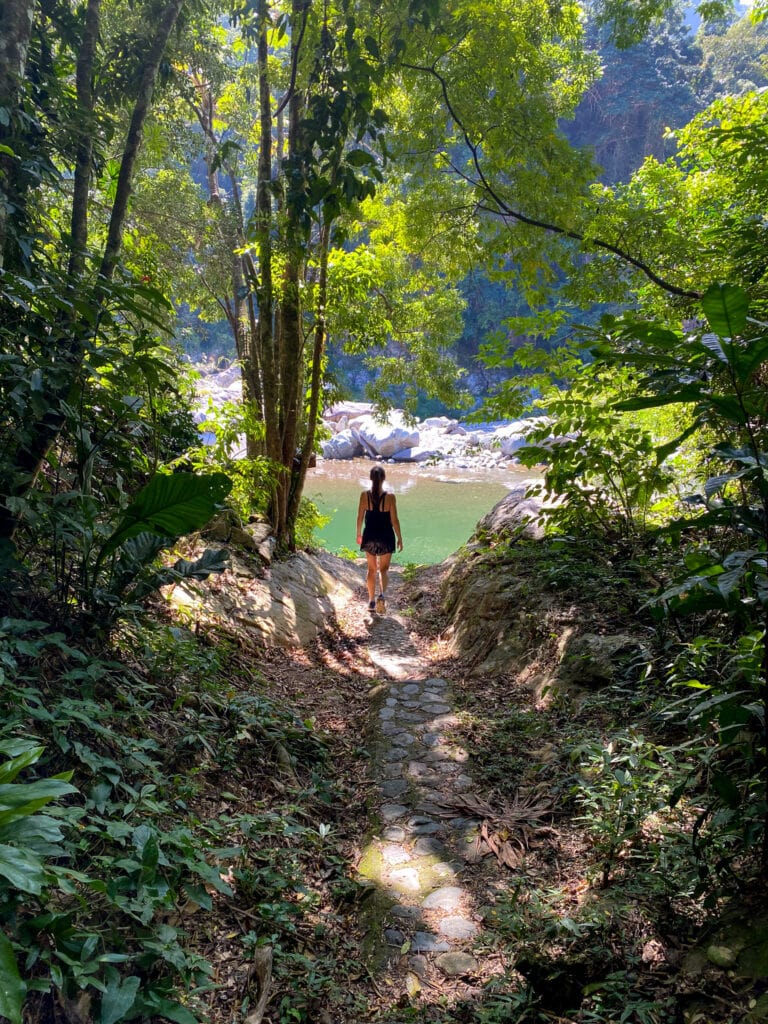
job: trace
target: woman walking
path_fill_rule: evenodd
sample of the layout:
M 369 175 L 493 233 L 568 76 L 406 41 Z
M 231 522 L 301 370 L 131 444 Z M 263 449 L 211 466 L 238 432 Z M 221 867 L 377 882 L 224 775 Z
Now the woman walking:
M 383 490 L 385 472 L 382 466 L 376 465 L 370 470 L 371 488 L 360 495 L 357 520 L 357 541 L 367 558 L 367 587 L 369 599 L 369 610 L 383 614 L 386 610 L 386 593 L 391 556 L 395 549 L 402 552 L 403 546 L 394 493 Z M 376 581 L 377 571 L 380 578 L 380 591 L 376 600 Z

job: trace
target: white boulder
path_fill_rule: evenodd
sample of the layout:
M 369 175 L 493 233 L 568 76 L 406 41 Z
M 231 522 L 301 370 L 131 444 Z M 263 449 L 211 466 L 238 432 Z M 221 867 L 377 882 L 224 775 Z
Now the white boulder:
M 322 442 L 322 457 L 329 459 L 344 460 L 358 457 L 364 454 L 363 448 L 349 429 L 337 434 L 328 440 Z
M 368 454 L 375 458 L 387 459 L 406 449 L 419 447 L 419 431 L 407 425 L 401 415 L 392 413 L 388 422 L 381 422 L 370 416 L 366 416 L 351 428 L 352 434 L 360 443 Z

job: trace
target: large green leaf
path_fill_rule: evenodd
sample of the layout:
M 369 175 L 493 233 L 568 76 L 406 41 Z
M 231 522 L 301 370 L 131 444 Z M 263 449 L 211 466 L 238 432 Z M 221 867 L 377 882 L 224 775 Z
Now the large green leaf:
M 101 1003 L 100 1024 L 114 1024 L 125 1017 L 133 1007 L 140 984 L 140 978 L 133 976 L 121 980 L 118 976 L 109 982 L 102 997 Z
M 190 473 L 178 473 L 171 475 L 156 475 L 126 511 L 122 521 L 109 539 L 105 542 L 100 558 L 106 558 L 127 540 L 143 532 L 147 532 L 175 539 L 200 528 L 208 522 L 231 489 L 232 481 L 223 473 L 201 475 Z
M 180 559 L 172 565 L 173 579 L 179 581 L 186 579 L 195 579 L 202 580 L 206 579 L 212 574 L 223 572 L 229 567 L 229 552 L 225 549 L 206 549 L 200 557 L 194 561 Z
M 199 1024 L 198 1019 L 190 1010 L 178 1003 L 163 999 L 154 999 L 151 1003 L 147 1003 L 156 1016 L 164 1018 L 171 1021 L 175 1024 Z
M 762 336 L 748 342 L 744 348 L 735 350 L 736 368 L 739 380 L 746 381 L 756 369 L 768 360 L 768 336 Z
M 710 498 L 727 484 L 735 480 L 738 480 L 754 472 L 754 468 L 748 467 L 737 472 L 722 474 L 709 478 L 705 483 L 704 488 L 705 494 L 708 499 Z
M 21 979 L 11 943 L 4 934 L 0 931 L 0 1018 L 6 1018 L 13 1024 L 22 1024 L 22 1008 L 26 994 L 26 985 Z
M 14 780 L 21 770 L 37 762 L 38 761 L 45 747 L 28 742 L 24 750 L 10 760 L 0 765 L 0 784 L 10 783 Z
M 0 784 L 0 821 L 6 809 L 22 810 L 26 813 L 32 813 L 52 800 L 77 792 L 76 788 L 60 778 L 52 778 L 24 784 L 18 783 Z M 67 777 L 71 777 L 71 773 L 67 773 Z
M 0 843 L 0 875 L 8 881 L 12 887 L 21 891 L 33 894 L 39 894 L 45 881 L 45 874 L 42 862 L 28 849 L 23 850 Z
M 702 308 L 713 331 L 721 338 L 733 338 L 742 334 L 745 328 L 749 306 L 749 299 L 747 293 L 738 286 L 727 284 L 719 284 L 710 286 L 701 299 Z

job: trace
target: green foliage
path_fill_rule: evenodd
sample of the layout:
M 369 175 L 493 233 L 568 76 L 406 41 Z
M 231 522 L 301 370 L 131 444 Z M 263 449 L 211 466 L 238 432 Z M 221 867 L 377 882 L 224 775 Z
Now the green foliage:
M 725 614 L 742 636 L 732 653 L 740 685 L 691 684 L 708 692 L 694 700 L 689 712 L 702 737 L 711 731 L 713 716 L 718 725 L 718 744 L 700 755 L 707 767 L 711 795 L 704 819 L 712 815 L 713 831 L 744 830 L 739 849 L 745 851 L 761 834 L 764 858 L 768 849 L 768 805 L 765 794 L 768 783 L 768 677 L 768 633 L 764 629 L 764 611 L 768 603 L 768 459 L 765 453 L 768 412 L 764 380 L 768 349 L 764 325 L 750 317 L 749 298 L 741 287 L 717 284 L 706 290 L 701 304 L 709 329 L 702 323 L 685 335 L 660 325 L 625 320 L 614 337 L 612 349 L 602 347 L 603 357 L 646 368 L 645 393 L 618 403 L 618 409 L 632 410 L 671 406 L 689 408 L 695 425 L 709 430 L 717 441 L 710 454 L 710 476 L 690 499 L 694 511 L 671 526 L 677 536 L 682 530 L 713 531 L 712 542 L 688 547 L 682 577 L 662 590 L 655 603 L 669 616 Z M 750 627 L 762 629 L 756 640 Z
M 330 522 L 331 517 L 322 514 L 315 503 L 306 498 L 302 498 L 299 507 L 295 525 L 295 537 L 297 546 L 301 549 L 306 549 L 314 546 L 317 542 L 315 534 Z
M 323 760 L 323 748 L 312 729 L 259 694 L 235 691 L 226 649 L 207 650 L 189 633 L 132 625 L 120 642 L 133 659 L 139 651 L 151 670 L 145 677 L 71 645 L 43 622 L 0 619 L 0 668 L 8 713 L 2 729 L 0 775 L 0 972 L 3 1015 L 18 1024 L 27 999 L 77 998 L 82 992 L 92 1003 L 94 1019 L 110 1022 L 155 1015 L 184 1024 L 194 1024 L 205 1015 L 200 999 L 215 983 L 187 923 L 196 925 L 217 906 L 217 894 L 231 901 L 234 889 L 245 897 L 260 938 L 276 948 L 276 980 L 285 989 L 302 965 L 291 960 L 306 918 L 319 903 L 305 879 L 307 859 L 319 857 L 342 878 L 328 817 L 336 797 L 326 784 L 310 779 Z M 292 762 L 308 779 L 304 794 L 265 811 L 253 804 L 251 771 L 255 767 L 267 781 L 274 770 L 269 753 L 278 744 L 290 749 Z M 83 804 L 70 804 L 77 791 L 65 781 L 73 772 L 50 774 L 50 765 L 66 761 L 73 766 Z M 195 805 L 213 784 L 220 794 L 215 813 L 201 816 Z M 321 968 L 313 996 L 302 986 L 303 1000 L 318 998 L 326 980 Z M 37 778 L 21 782 L 19 776 L 40 768 Z
M 642 836 L 648 818 L 667 806 L 680 774 L 674 751 L 649 742 L 641 733 L 629 732 L 615 736 L 606 744 L 592 743 L 575 747 L 570 756 L 576 764 L 579 778 L 573 793 L 579 812 L 578 818 L 591 838 L 599 861 L 602 885 L 607 886 L 611 873 L 617 865 L 617 857 Z
M 693 737 L 687 747 L 692 758 L 688 775 L 674 785 L 673 802 L 681 799 L 704 778 L 707 785 L 707 797 L 695 823 L 694 842 L 699 866 L 702 891 L 709 892 L 712 882 L 707 873 L 725 880 L 737 873 L 736 864 L 752 854 L 760 842 L 765 806 L 761 780 L 763 757 L 761 750 L 763 726 L 763 708 L 761 702 L 764 637 L 761 632 L 751 631 L 730 642 L 705 634 L 698 635 L 681 649 L 670 668 L 667 679 L 678 692 L 678 699 L 669 703 L 662 713 L 663 721 L 673 728 L 683 728 Z
M 765 62 L 768 39 L 768 26 L 763 22 L 759 22 L 748 15 L 719 30 L 707 31 L 700 40 L 704 54 L 705 70 L 711 77 L 713 91 L 720 96 L 741 94 L 756 91 L 768 84 Z
M 83 611 L 96 618 L 103 629 L 149 594 L 166 584 L 189 578 L 202 579 L 227 567 L 224 552 L 207 551 L 195 561 L 180 559 L 167 568 L 158 566 L 158 557 L 179 538 L 204 526 L 212 517 L 232 486 L 224 474 L 201 475 L 178 473 L 173 475 L 157 474 L 124 509 L 122 518 L 117 524 L 107 521 L 94 499 L 78 491 L 56 496 L 50 506 L 39 499 L 24 501 L 25 520 L 28 528 L 40 528 L 47 522 L 53 530 L 56 556 L 52 566 L 40 565 L 39 572 L 52 572 L 53 595 L 64 609 Z M 35 570 L 40 551 L 31 551 L 24 562 Z M 17 573 L 26 567 L 16 563 Z
M 628 47 L 643 41 L 652 25 L 670 12 L 674 6 L 674 0 L 638 0 L 632 3 L 624 3 L 620 0 L 596 0 L 591 5 L 596 14 L 598 25 L 609 26 L 614 40 L 619 47 Z M 731 7 L 729 0 L 702 0 L 695 7 L 703 21 L 718 21 L 730 13 Z
M 653 424 L 643 423 L 640 418 L 616 411 L 618 399 L 633 393 L 638 377 L 627 371 L 607 368 L 596 363 L 584 364 L 576 348 L 562 348 L 550 356 L 528 345 L 515 354 L 514 363 L 538 372 L 523 379 L 527 389 L 538 389 L 542 395 L 533 403 L 547 412 L 545 418 L 532 420 L 527 432 L 528 444 L 518 454 L 520 461 L 529 466 L 545 464 L 544 483 L 531 489 L 560 502 L 547 516 L 551 526 L 566 532 L 598 530 L 630 537 L 646 529 L 660 496 L 671 487 L 672 478 L 663 461 L 676 445 L 659 444 L 670 439 L 654 436 Z
M 768 408 L 761 370 L 768 360 L 768 338 L 748 320 L 749 300 L 742 288 L 718 284 L 707 291 L 701 303 L 712 331 L 697 330 L 684 338 L 656 325 L 643 324 L 643 351 L 630 341 L 624 344 L 620 359 L 636 364 L 654 361 L 654 350 L 660 369 L 649 372 L 648 385 L 655 392 L 619 402 L 619 409 L 636 409 L 683 404 L 690 408 L 697 426 L 706 426 L 725 439 L 714 446 L 710 457 L 721 470 L 704 482 L 703 492 L 691 501 L 707 510 L 693 520 L 700 527 L 708 525 L 730 528 L 741 534 L 748 545 L 706 565 L 698 561 L 699 573 L 666 591 L 661 599 L 677 612 L 708 607 L 736 611 L 741 602 L 757 599 L 763 605 L 768 599 L 768 584 L 765 579 L 766 505 L 768 494 L 764 448 Z M 625 343 L 633 328 L 625 323 L 620 332 Z
M 411 187 L 405 195 L 394 183 L 363 204 L 356 219 L 347 227 L 346 247 L 332 250 L 329 256 L 328 324 L 330 345 L 335 364 L 359 376 L 361 357 L 366 379 L 366 397 L 384 409 L 400 403 L 413 413 L 424 392 L 453 408 L 464 402 L 458 386 L 460 375 L 451 352 L 460 333 L 463 301 L 449 280 L 456 275 L 450 272 L 451 253 L 430 243 L 434 225 L 428 218 L 424 193 Z M 456 228 L 446 224 L 445 232 L 452 236 Z M 412 254 L 417 251 L 424 252 L 417 261 Z
M 0 918 L 14 912 L 24 897 L 40 897 L 54 885 L 54 876 L 48 862 L 65 858 L 67 854 L 63 844 L 62 822 L 51 814 L 39 814 L 43 807 L 78 791 L 68 782 L 73 772 L 62 773 L 56 776 L 26 783 L 16 781 L 18 774 L 39 762 L 45 748 L 29 740 L 10 738 L 7 733 L 0 740 L 0 753 L 9 759 L 0 764 Z M 11 941 L 3 933 L 0 943 L 0 1013 L 14 1024 L 22 1024 L 22 1010 L 28 987 L 21 977 Z
M 168 310 L 164 299 L 149 287 L 134 281 L 105 289 L 111 315 L 102 317 L 100 332 L 85 344 L 85 360 L 65 401 L 53 399 L 61 361 L 43 323 L 60 321 L 69 306 L 54 289 L 6 274 L 2 299 L 13 313 L 0 329 L 8 347 L 0 368 L 0 394 L 6 400 L 0 478 L 4 501 L 0 511 L 6 525 L 14 524 L 15 549 L 6 537 L 0 556 L 6 568 L 28 575 L 43 590 L 49 590 L 62 610 L 104 608 L 107 620 L 113 615 L 130 582 L 154 560 L 162 545 L 131 544 L 115 563 L 115 551 L 132 534 L 162 529 L 163 523 L 143 519 L 144 509 L 131 505 L 131 499 L 162 462 L 177 457 L 195 435 L 186 402 L 190 386 L 173 352 L 159 340 L 150 323 Z M 24 453 L 32 444 L 41 419 L 61 424 L 57 442 L 50 448 L 34 488 L 19 470 L 18 452 Z M 171 541 L 188 531 L 177 514 L 171 514 L 164 527 Z M 134 518 L 110 539 L 123 512 Z M 155 481 L 149 489 L 165 486 Z
M 159 474 L 139 493 L 124 513 L 122 520 L 103 545 L 99 556 L 102 560 L 112 554 L 129 540 L 147 532 L 162 538 L 175 539 L 199 529 L 210 520 L 232 488 L 231 480 L 222 473 L 203 475 L 179 472 L 171 475 Z
M 360 554 L 358 550 L 343 546 L 335 552 L 338 556 L 350 561 L 356 561 Z
M 197 444 L 184 457 L 198 472 L 215 470 L 225 473 L 232 482 L 229 502 L 243 522 L 255 513 L 265 514 L 280 468 L 263 456 L 249 454 L 245 450 L 247 437 L 255 444 L 264 439 L 264 424 L 254 403 L 226 402 L 219 408 L 210 403 L 201 429 L 212 435 L 212 444 Z
M 602 74 L 590 87 L 576 110 L 573 120 L 563 127 L 572 144 L 590 149 L 601 171 L 601 180 L 609 183 L 626 182 L 648 156 L 661 161 L 674 155 L 675 143 L 669 129 L 685 126 L 710 98 L 700 39 L 694 39 L 685 21 L 683 5 L 674 5 L 657 21 L 645 28 L 642 39 L 629 46 L 621 47 L 609 39 L 609 31 L 592 5 L 586 31 L 586 43 L 601 54 Z M 631 18 L 638 12 L 638 4 L 621 4 L 622 15 Z

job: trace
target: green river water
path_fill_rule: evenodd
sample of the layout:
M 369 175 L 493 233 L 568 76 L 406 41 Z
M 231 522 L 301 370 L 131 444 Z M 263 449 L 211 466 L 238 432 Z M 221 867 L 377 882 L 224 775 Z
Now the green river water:
M 469 539 L 478 520 L 486 513 L 514 486 L 531 475 L 530 469 L 467 470 L 434 466 L 429 467 L 410 464 L 384 465 L 387 475 L 386 486 L 396 494 L 404 545 L 403 551 L 394 555 L 393 561 L 402 564 L 430 564 L 442 561 Z M 369 475 L 372 463 L 366 459 L 348 461 L 324 461 L 308 472 L 304 495 L 315 503 L 323 514 L 331 516 L 331 521 L 317 536 L 328 550 L 338 553 L 345 549 L 356 550 L 356 516 L 360 491 L 370 486 Z

